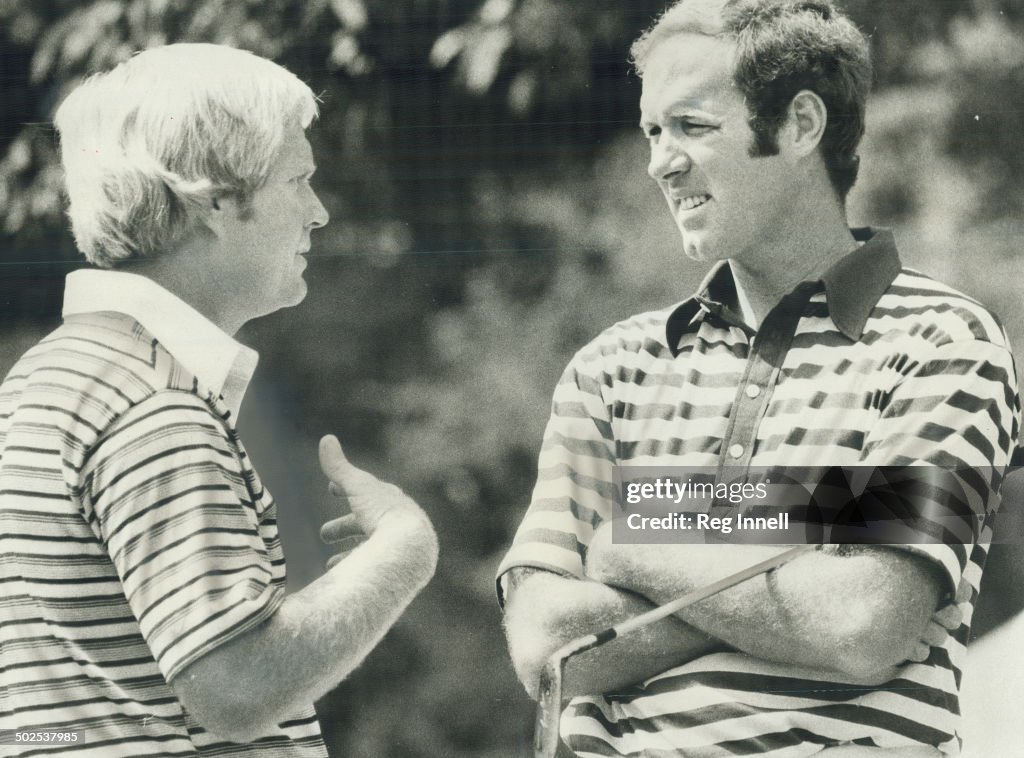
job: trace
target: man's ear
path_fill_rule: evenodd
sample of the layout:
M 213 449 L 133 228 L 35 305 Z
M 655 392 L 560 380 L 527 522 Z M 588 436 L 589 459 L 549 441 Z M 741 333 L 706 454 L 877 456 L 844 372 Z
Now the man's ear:
M 222 196 L 214 196 L 210 198 L 202 215 L 202 222 L 206 227 L 214 236 L 219 237 L 226 233 L 225 222 L 228 218 L 228 214 L 232 212 L 234 205 L 230 197 Z
M 787 118 L 784 128 L 789 146 L 795 156 L 802 157 L 814 152 L 821 142 L 827 122 L 828 115 L 826 106 L 820 96 L 809 90 L 801 90 L 792 99 L 788 107 Z

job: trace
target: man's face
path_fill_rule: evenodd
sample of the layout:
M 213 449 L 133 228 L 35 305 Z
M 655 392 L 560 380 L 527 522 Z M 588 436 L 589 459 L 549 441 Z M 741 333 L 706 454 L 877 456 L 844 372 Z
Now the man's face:
M 328 214 L 310 185 L 310 179 L 315 169 L 311 147 L 302 129 L 297 124 L 288 127 L 265 184 L 255 192 L 248 206 L 231 213 L 226 234 L 227 249 L 223 253 L 232 256 L 230 266 L 239 278 L 239 285 L 264 314 L 300 303 L 306 295 L 307 287 L 302 275 L 307 264 L 303 256 L 310 249 L 310 232 L 328 222 Z
M 697 34 L 679 33 L 659 42 L 650 53 L 643 77 L 640 124 L 650 143 L 649 173 L 661 188 L 683 239 L 686 255 L 695 260 L 752 259 L 771 249 L 774 240 L 785 239 L 783 231 L 793 223 L 785 209 L 796 177 L 793 167 L 783 156 L 750 157 L 754 137 L 748 123 L 749 113 L 732 80 L 734 43 Z

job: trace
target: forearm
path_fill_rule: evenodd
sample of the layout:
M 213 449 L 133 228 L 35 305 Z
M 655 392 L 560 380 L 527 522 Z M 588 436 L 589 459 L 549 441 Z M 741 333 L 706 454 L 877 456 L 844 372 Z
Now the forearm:
M 511 590 L 506 610 L 505 625 L 511 656 L 518 676 L 531 697 L 535 697 L 539 674 L 547 658 L 559 648 L 574 639 L 601 630 L 651 609 L 650 603 L 634 594 L 612 588 L 596 582 L 576 580 L 537 570 Z M 668 618 L 571 659 L 566 668 L 563 689 L 565 697 L 614 692 L 705 654 L 724 649 L 720 642 L 678 619 Z
M 425 519 L 417 526 L 404 523 L 378 530 L 342 562 L 302 590 L 288 596 L 271 618 L 256 628 L 228 642 L 183 670 L 171 683 L 185 705 L 211 730 L 226 738 L 247 742 L 272 729 L 277 724 L 331 690 L 364 659 L 433 575 L 438 549 L 430 524 Z
M 742 651 L 766 660 L 841 673 L 850 681 L 877 682 L 891 677 L 896 666 L 908 657 L 938 603 L 938 582 L 918 558 L 883 548 L 873 548 L 840 557 L 833 552 L 814 552 L 774 571 L 752 579 L 680 612 L 682 620 Z M 658 604 L 728 575 L 786 549 L 778 546 L 734 545 L 606 545 L 596 557 L 597 565 L 587 569 L 607 582 L 642 594 Z

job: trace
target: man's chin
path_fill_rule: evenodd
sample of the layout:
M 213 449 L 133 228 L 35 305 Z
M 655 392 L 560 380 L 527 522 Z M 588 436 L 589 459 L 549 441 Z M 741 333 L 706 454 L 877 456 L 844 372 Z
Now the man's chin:
M 707 250 L 700 240 L 687 236 L 683 236 L 683 251 L 687 258 L 696 262 L 707 262 L 710 258 Z
M 277 308 L 287 308 L 294 307 L 302 303 L 305 299 L 308 293 L 308 286 L 304 279 L 300 278 L 289 287 L 287 291 L 283 293 L 279 299 L 280 304 Z
M 306 283 L 303 279 L 300 279 L 293 294 L 292 302 L 290 302 L 289 306 L 296 306 L 302 303 L 305 299 L 308 293 L 308 287 Z

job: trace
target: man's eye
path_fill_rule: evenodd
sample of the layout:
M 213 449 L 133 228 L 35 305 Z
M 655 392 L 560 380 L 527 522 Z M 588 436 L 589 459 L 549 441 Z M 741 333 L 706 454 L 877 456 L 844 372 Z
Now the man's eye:
M 714 128 L 709 125 L 690 121 L 682 121 L 680 125 L 683 132 L 689 135 L 697 135 L 705 133 Z
M 646 138 L 651 139 L 658 136 L 661 132 L 661 128 L 657 126 L 651 126 L 643 129 Z

